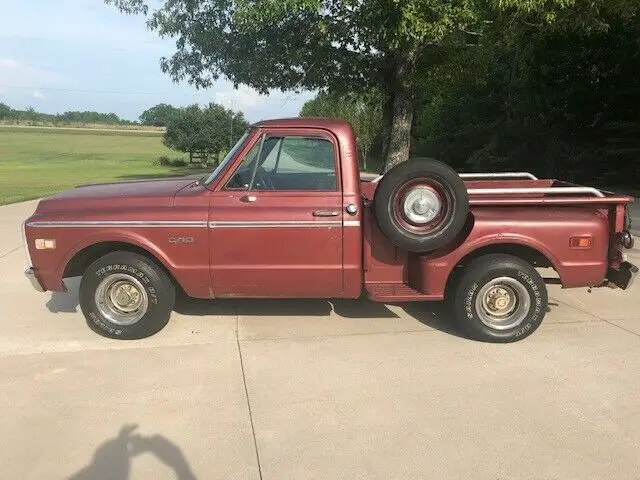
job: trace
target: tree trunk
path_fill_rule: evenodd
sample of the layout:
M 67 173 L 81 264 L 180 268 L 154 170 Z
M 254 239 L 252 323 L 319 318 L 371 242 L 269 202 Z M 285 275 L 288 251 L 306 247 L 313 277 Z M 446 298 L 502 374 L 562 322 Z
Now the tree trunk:
M 381 159 L 386 159 L 389 149 L 389 142 L 391 135 L 393 119 L 394 94 L 392 85 L 388 89 L 387 97 L 384 102 L 382 114 L 381 145 Z
M 388 148 L 385 155 L 384 172 L 409 159 L 411 142 L 411 133 L 414 111 L 414 102 L 413 81 L 415 65 L 415 54 L 409 53 L 398 59 L 395 71 L 391 126 L 388 141 Z
M 362 161 L 362 170 L 365 171 L 367 170 L 367 164 L 368 148 L 367 146 L 363 146 L 361 149 Z

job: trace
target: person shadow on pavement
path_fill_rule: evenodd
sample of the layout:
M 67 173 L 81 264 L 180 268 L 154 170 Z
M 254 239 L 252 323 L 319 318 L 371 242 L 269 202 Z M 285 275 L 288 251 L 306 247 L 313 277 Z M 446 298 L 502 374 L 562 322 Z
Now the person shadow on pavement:
M 161 435 L 144 436 L 133 433 L 139 425 L 131 424 L 122 426 L 117 436 L 104 442 L 96 448 L 91 463 L 69 477 L 69 480 L 126 480 L 130 479 L 131 461 L 134 457 L 146 453 L 151 453 L 160 461 L 174 471 L 178 480 L 197 480 L 180 448 L 165 437 Z

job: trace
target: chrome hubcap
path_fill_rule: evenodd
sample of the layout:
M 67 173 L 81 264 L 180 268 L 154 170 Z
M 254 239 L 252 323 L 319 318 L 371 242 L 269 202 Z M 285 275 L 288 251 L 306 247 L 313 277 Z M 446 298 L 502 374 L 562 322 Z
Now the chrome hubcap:
M 443 207 L 440 199 L 437 194 L 427 187 L 417 187 L 410 190 L 404 198 L 403 209 L 405 217 L 411 222 L 415 224 L 425 224 L 434 220 L 438 215 Z
M 501 277 L 492 280 L 482 287 L 476 299 L 476 310 L 482 322 L 489 327 L 498 330 L 506 330 L 514 328 L 521 324 L 526 318 L 531 306 L 531 298 L 527 289 L 518 281 L 510 277 Z
M 511 289 L 508 289 L 502 286 L 498 286 L 491 289 L 486 293 L 483 302 L 483 306 L 485 307 L 486 311 L 495 316 L 501 316 L 508 315 L 515 307 L 516 303 L 516 299 Z
M 131 312 L 136 310 L 141 306 L 143 297 L 139 289 L 134 285 L 126 281 L 121 281 L 110 287 L 110 292 L 111 300 L 117 308 L 125 312 Z
M 146 291 L 138 279 L 130 275 L 122 273 L 107 276 L 98 286 L 95 293 L 95 301 L 98 309 L 102 315 L 115 324 L 124 326 L 134 324 L 140 320 L 145 314 L 148 308 L 148 297 Z

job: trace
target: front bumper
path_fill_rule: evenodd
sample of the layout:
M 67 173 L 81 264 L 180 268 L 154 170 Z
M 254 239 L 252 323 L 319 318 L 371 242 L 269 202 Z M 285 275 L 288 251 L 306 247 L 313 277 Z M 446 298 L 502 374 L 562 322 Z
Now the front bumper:
M 618 269 L 610 269 L 607 276 L 608 280 L 620 288 L 624 290 L 630 289 L 640 270 L 639 268 L 625 260 Z
M 34 289 L 39 292 L 44 292 L 46 291 L 42 286 L 36 276 L 34 267 L 30 267 L 25 270 L 25 274 L 26 278 L 30 281 Z

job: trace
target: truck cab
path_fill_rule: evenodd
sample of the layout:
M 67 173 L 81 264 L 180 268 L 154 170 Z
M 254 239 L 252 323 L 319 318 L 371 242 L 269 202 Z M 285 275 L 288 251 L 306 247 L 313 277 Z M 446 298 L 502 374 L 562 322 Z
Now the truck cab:
M 245 143 L 238 153 L 238 160 L 230 169 L 224 164 L 202 185 L 210 190 L 209 228 L 212 289 L 214 296 L 281 297 L 335 297 L 358 298 L 362 287 L 362 213 L 363 209 L 353 129 L 346 122 L 315 119 L 311 121 L 292 120 L 263 122 L 251 130 Z

